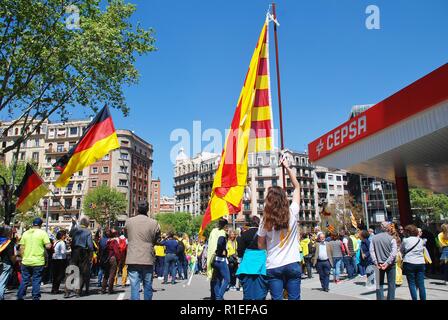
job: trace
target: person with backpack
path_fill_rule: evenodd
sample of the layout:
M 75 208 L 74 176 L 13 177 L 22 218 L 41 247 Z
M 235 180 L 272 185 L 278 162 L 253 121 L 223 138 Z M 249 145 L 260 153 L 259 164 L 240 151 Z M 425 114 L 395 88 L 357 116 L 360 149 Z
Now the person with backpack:
M 4 296 L 9 279 L 13 271 L 13 267 L 16 261 L 15 248 L 15 244 L 12 240 L 12 229 L 8 226 L 0 227 L 0 300 L 4 300 Z
M 53 278 L 51 294 L 58 294 L 60 285 L 63 280 L 65 276 L 65 272 L 67 265 L 67 249 L 65 241 L 66 235 L 65 231 L 58 231 L 56 235 L 56 240 L 53 245 L 52 268 L 52 274 Z
M 119 260 L 120 262 L 117 268 L 117 272 L 115 278 L 114 285 L 116 286 L 118 283 L 118 275 L 121 274 L 122 282 L 122 287 L 126 287 L 127 277 L 127 266 L 125 263 L 126 258 L 127 246 L 128 241 L 122 232 L 118 240 L 119 251 L 120 253 L 120 258 Z

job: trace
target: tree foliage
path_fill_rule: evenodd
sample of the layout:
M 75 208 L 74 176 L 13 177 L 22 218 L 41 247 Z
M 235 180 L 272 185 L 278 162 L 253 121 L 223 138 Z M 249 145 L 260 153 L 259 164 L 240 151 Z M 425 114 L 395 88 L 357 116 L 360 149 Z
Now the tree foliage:
M 414 188 L 410 189 L 410 193 L 411 205 L 415 213 L 419 214 L 423 214 L 427 216 L 430 220 L 437 221 L 443 217 L 441 216 L 446 217 L 448 213 L 448 196 L 444 194 L 440 194 L 432 192 L 432 191 L 420 188 Z
M 139 75 L 135 67 L 136 56 L 155 50 L 152 29 L 147 30 L 131 24 L 129 20 L 136 9 L 135 5 L 127 3 L 123 0 L 109 0 L 104 10 L 100 9 L 101 0 L 75 0 L 71 1 L 55 0 L 38 1 L 30 0 L 1 0 L 0 7 L 0 111 L 6 110 L 12 115 L 20 112 L 21 116 L 11 125 L 11 127 L 23 120 L 22 135 L 14 143 L 1 149 L 0 154 L 14 149 L 29 137 L 51 114 L 59 114 L 62 120 L 66 120 L 70 107 L 85 107 L 89 114 L 95 113 L 106 103 L 110 106 L 121 110 L 126 117 L 129 111 L 124 98 L 123 86 L 137 83 Z M 70 16 L 66 11 L 69 5 L 74 5 L 79 10 L 80 28 L 74 29 L 68 26 L 67 21 Z
M 186 233 L 190 236 L 194 236 L 198 234 L 203 219 L 203 215 L 194 216 L 187 212 L 177 212 L 175 213 L 160 213 L 155 216 L 161 227 L 162 232 Z M 213 223 L 210 223 L 203 234 L 207 236 L 214 225 Z
M 127 201 L 124 194 L 115 189 L 105 185 L 102 185 L 89 191 L 86 195 L 84 199 L 83 209 L 85 214 L 90 218 L 93 219 L 102 226 L 112 225 L 118 215 L 125 214 L 127 207 Z

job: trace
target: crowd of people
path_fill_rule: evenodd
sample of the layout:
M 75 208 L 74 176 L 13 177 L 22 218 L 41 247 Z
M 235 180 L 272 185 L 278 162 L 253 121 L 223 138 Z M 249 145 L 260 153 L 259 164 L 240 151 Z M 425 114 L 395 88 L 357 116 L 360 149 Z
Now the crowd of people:
M 426 300 L 425 273 L 437 263 L 441 268 L 444 284 L 448 282 L 448 224 L 443 224 L 437 237 L 429 236 L 413 224 L 402 227 L 390 222 L 382 222 L 380 231 L 353 229 L 336 232 L 324 232 L 317 228 L 309 233 L 301 233 L 298 221 L 300 206 L 300 185 L 286 161 L 281 161 L 294 187 L 291 205 L 284 190 L 276 186 L 269 188 L 265 201 L 263 218 L 252 216 L 249 223 L 240 230 L 230 229 L 227 219 L 221 218 L 206 240 L 198 238 L 191 239 L 188 234 L 162 233 L 158 222 L 148 215 L 149 204 L 145 201 L 138 203 L 138 215 L 129 218 L 121 231 L 114 228 L 99 229 L 93 234 L 89 228 L 90 220 L 85 216 L 79 222 L 74 219 L 70 230 L 58 230 L 55 235 L 48 233 L 42 229 L 43 220 L 37 217 L 30 228 L 19 237 L 12 228 L 6 226 L 0 227 L 0 300 L 4 299 L 7 285 L 18 286 L 17 299 L 24 299 L 28 286 L 32 287 L 32 299 L 40 300 L 42 283 L 52 283 L 51 294 L 64 293 L 65 297 L 90 295 L 92 279 L 97 279 L 97 284 L 102 294 L 113 294 L 120 278 L 122 287 L 131 285 L 131 300 L 139 300 L 142 292 L 145 300 L 151 300 L 153 295 L 153 280 L 155 276 L 165 285 L 175 284 L 179 280 L 186 280 L 194 274 L 204 274 L 210 279 L 211 300 L 223 300 L 228 290 L 242 291 L 244 300 L 265 300 L 269 291 L 272 300 L 301 300 L 301 281 L 313 278 L 313 269 L 317 271 L 323 292 L 329 292 L 331 280 L 336 285 L 343 281 L 357 277 L 364 278 L 366 283 L 375 278 L 377 299 L 384 299 L 384 288 L 387 278 L 387 299 L 394 300 L 396 287 L 403 283 L 403 274 L 407 280 L 411 299 Z M 59 291 L 64 283 L 64 292 Z

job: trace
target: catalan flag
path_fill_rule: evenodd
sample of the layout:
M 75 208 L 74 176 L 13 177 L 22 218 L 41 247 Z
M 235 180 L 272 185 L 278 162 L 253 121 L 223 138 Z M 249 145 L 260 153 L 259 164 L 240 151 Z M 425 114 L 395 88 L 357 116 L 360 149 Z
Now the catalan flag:
M 56 161 L 56 162 L 53 166 L 62 171 L 61 174 L 55 183 L 55 187 L 64 187 L 69 183 L 71 175 L 96 162 L 114 149 L 119 148 L 119 144 L 110 112 L 106 105 L 96 116 L 88 126 L 78 143 L 65 155 Z
M 266 20 L 256 45 L 232 121 L 230 131 L 226 139 L 225 145 L 221 155 L 220 163 L 215 175 L 211 196 L 199 233 L 202 234 L 209 222 L 230 214 L 235 214 L 241 210 L 241 203 L 247 179 L 249 142 L 250 138 L 259 139 L 259 143 L 252 144 L 254 150 L 262 151 L 270 150 L 271 146 L 270 136 L 271 123 L 269 89 L 267 49 L 268 20 Z
M 16 205 L 16 210 L 25 213 L 37 203 L 43 196 L 49 192 L 48 188 L 40 176 L 34 170 L 31 165 L 27 164 L 25 174 L 20 184 L 16 189 L 15 194 L 18 199 Z

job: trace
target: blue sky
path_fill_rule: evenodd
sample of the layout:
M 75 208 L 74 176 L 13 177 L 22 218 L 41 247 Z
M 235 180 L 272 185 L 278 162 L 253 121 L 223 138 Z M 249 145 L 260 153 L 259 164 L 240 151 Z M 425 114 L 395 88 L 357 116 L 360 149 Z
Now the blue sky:
M 448 61 L 448 0 L 278 0 L 277 13 L 280 24 L 279 40 L 285 143 L 288 148 L 303 152 L 308 143 L 348 119 L 351 106 L 378 102 Z M 217 128 L 223 132 L 229 127 L 248 65 L 270 1 L 261 0 L 191 1 L 171 0 L 131 0 L 138 6 L 132 20 L 147 28 L 154 27 L 158 51 L 138 58 L 137 67 L 141 75 L 140 84 L 125 89 L 127 102 L 131 109 L 129 117 L 124 118 L 118 110 L 112 110 L 115 126 L 132 130 L 154 145 L 153 176 L 162 178 L 162 194 L 173 194 L 173 165 L 170 160 L 170 151 L 177 143 L 169 140 L 173 129 L 182 128 L 192 132 L 193 121 L 201 121 L 202 129 Z M 381 30 L 369 30 L 365 27 L 366 7 L 372 4 L 380 8 Z M 271 27 L 271 74 L 272 92 L 276 93 L 273 37 Z M 278 126 L 277 95 L 273 93 L 274 125 Z
M 306 1 L 289 0 L 277 2 L 277 13 L 280 24 L 279 42 L 285 141 L 287 148 L 304 151 L 309 142 L 346 120 L 352 105 L 378 102 L 448 61 L 448 0 L 369 0 L 320 0 Z M 223 131 L 229 126 L 249 62 L 270 2 L 261 0 L 229 1 L 135 1 L 137 9 L 134 19 L 146 27 L 153 27 L 156 31 L 158 51 L 138 60 L 138 68 L 141 74 L 140 84 L 126 90 L 126 96 L 131 109 L 130 117 L 124 119 L 116 112 L 115 117 L 116 126 L 130 128 L 154 145 L 154 176 L 162 178 L 162 193 L 173 194 L 172 165 L 169 155 L 176 142 L 170 141 L 170 133 L 178 127 L 192 131 L 193 121 L 201 120 L 202 129 L 215 128 Z M 381 30 L 369 30 L 365 27 L 366 7 L 372 3 L 380 8 Z M 274 46 L 271 40 L 271 70 L 272 92 L 276 92 L 274 68 Z M 275 125 L 278 126 L 276 94 L 273 94 Z

